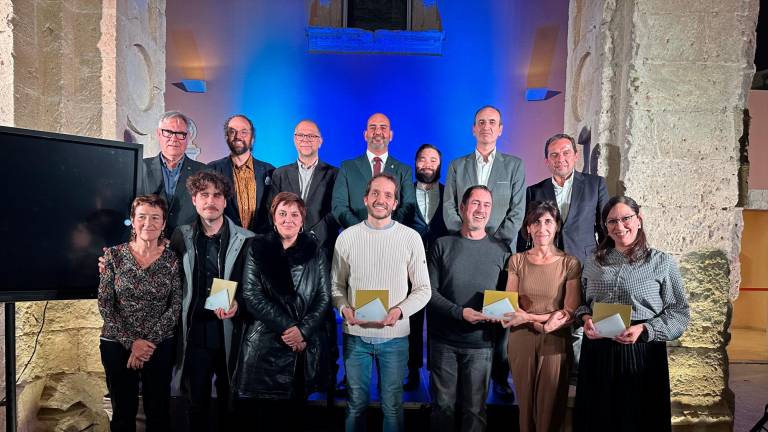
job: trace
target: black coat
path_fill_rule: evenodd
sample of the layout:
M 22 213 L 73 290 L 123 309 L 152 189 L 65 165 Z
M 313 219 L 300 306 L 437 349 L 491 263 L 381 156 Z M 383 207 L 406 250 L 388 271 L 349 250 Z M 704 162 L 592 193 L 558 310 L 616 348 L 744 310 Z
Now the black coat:
M 299 395 L 304 396 L 326 389 L 330 362 L 327 330 L 323 323 L 330 307 L 330 286 L 328 265 L 324 254 L 313 239 L 304 234 L 300 234 L 294 246 L 284 251 L 276 234 L 268 233 L 262 237 L 256 238 L 247 254 L 243 274 L 243 291 L 244 305 L 250 317 L 242 342 L 241 353 L 234 379 L 234 391 L 239 398 L 262 398 L 285 399 Z M 282 332 L 293 326 L 297 326 L 303 335 L 307 346 L 301 357 L 281 340 Z M 295 389 L 296 368 L 303 365 L 305 384 L 304 389 Z

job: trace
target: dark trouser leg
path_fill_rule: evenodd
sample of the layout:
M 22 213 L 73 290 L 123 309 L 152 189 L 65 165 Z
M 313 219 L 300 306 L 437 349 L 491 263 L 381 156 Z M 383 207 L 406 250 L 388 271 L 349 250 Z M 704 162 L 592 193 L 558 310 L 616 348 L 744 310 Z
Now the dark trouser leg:
M 507 341 L 509 332 L 508 329 L 499 329 L 496 334 L 492 364 L 491 376 L 496 385 L 496 389 L 504 391 L 501 395 L 502 396 L 512 397 L 514 395 L 505 391 L 510 388 L 507 380 L 509 375 L 509 367 L 507 355 Z
M 429 352 L 430 374 L 430 392 L 432 399 L 432 406 L 430 422 L 432 431 L 450 432 L 455 430 L 455 411 L 458 383 L 458 373 L 456 353 L 450 346 L 432 340 Z
M 425 309 L 422 309 L 409 317 L 410 323 L 410 333 L 408 337 L 409 345 L 409 353 L 408 370 L 417 370 L 423 366 L 423 356 L 424 358 L 423 347 L 424 339 L 423 334 L 425 311 Z
M 131 352 L 124 348 L 119 342 L 113 341 L 100 340 L 100 348 L 102 363 L 105 369 L 107 386 L 109 391 L 113 413 L 110 429 L 115 432 L 132 432 L 136 430 L 136 418 L 138 407 L 138 390 L 139 374 L 134 370 L 127 368 L 127 362 Z
M 218 351 L 189 345 L 185 358 L 183 382 L 184 392 L 188 400 L 188 420 L 189 430 L 196 432 L 206 432 L 210 431 L 209 418 L 212 384 L 215 367 L 215 355 Z
M 145 362 L 141 374 L 144 409 L 147 421 L 146 426 L 146 432 L 164 432 L 170 430 L 170 384 L 174 357 L 175 339 L 168 339 L 158 344 L 149 361 Z
M 485 402 L 488 392 L 488 386 L 490 379 L 492 356 L 492 348 L 480 349 L 458 349 L 458 356 L 459 386 L 460 392 L 458 396 L 461 403 L 462 414 L 461 427 L 462 432 L 484 432 L 487 425 L 486 407 Z

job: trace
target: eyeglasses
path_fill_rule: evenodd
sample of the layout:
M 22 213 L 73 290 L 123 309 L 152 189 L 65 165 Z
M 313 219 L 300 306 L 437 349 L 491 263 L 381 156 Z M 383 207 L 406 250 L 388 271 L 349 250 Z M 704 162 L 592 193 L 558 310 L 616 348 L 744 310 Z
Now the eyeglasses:
M 230 129 L 227 129 L 227 135 L 230 136 L 235 136 L 238 134 L 241 136 L 247 136 L 251 134 L 251 132 L 249 129 L 245 129 L 237 130 L 232 128 L 228 128 Z
M 188 132 L 182 131 L 175 131 L 167 129 L 161 129 L 161 133 L 163 137 L 167 138 L 171 138 L 173 136 L 180 140 L 184 140 L 187 138 Z
M 606 225 L 611 227 L 616 226 L 620 221 L 622 224 L 626 224 L 630 221 L 636 216 L 638 215 L 634 214 L 631 214 L 633 215 L 629 215 L 614 219 L 609 219 L 606 221 Z
M 319 135 L 311 134 L 307 134 L 295 133 L 294 136 L 298 139 L 304 141 L 314 141 L 320 138 Z

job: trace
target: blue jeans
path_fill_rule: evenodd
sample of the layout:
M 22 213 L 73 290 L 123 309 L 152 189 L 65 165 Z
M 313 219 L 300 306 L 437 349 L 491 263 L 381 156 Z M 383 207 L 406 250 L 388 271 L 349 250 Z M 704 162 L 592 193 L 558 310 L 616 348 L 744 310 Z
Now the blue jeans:
M 377 357 L 381 384 L 381 406 L 383 414 L 383 432 L 404 431 L 403 398 L 403 382 L 408 359 L 408 337 L 394 338 L 384 343 L 374 344 L 364 342 L 361 337 L 348 334 L 344 334 L 343 347 L 343 353 L 348 385 L 348 399 L 346 411 L 345 428 L 346 432 L 353 432 L 364 431 L 366 422 L 365 414 L 369 404 L 369 390 L 373 359 Z

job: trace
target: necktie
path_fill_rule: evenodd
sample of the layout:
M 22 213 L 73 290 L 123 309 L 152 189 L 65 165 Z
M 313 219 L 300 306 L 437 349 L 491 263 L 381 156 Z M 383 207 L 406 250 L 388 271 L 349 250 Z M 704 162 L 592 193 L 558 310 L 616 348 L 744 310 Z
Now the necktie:
M 374 164 L 373 165 L 373 176 L 377 175 L 381 173 L 381 166 L 382 162 L 381 158 L 377 157 L 374 157 L 373 160 Z

